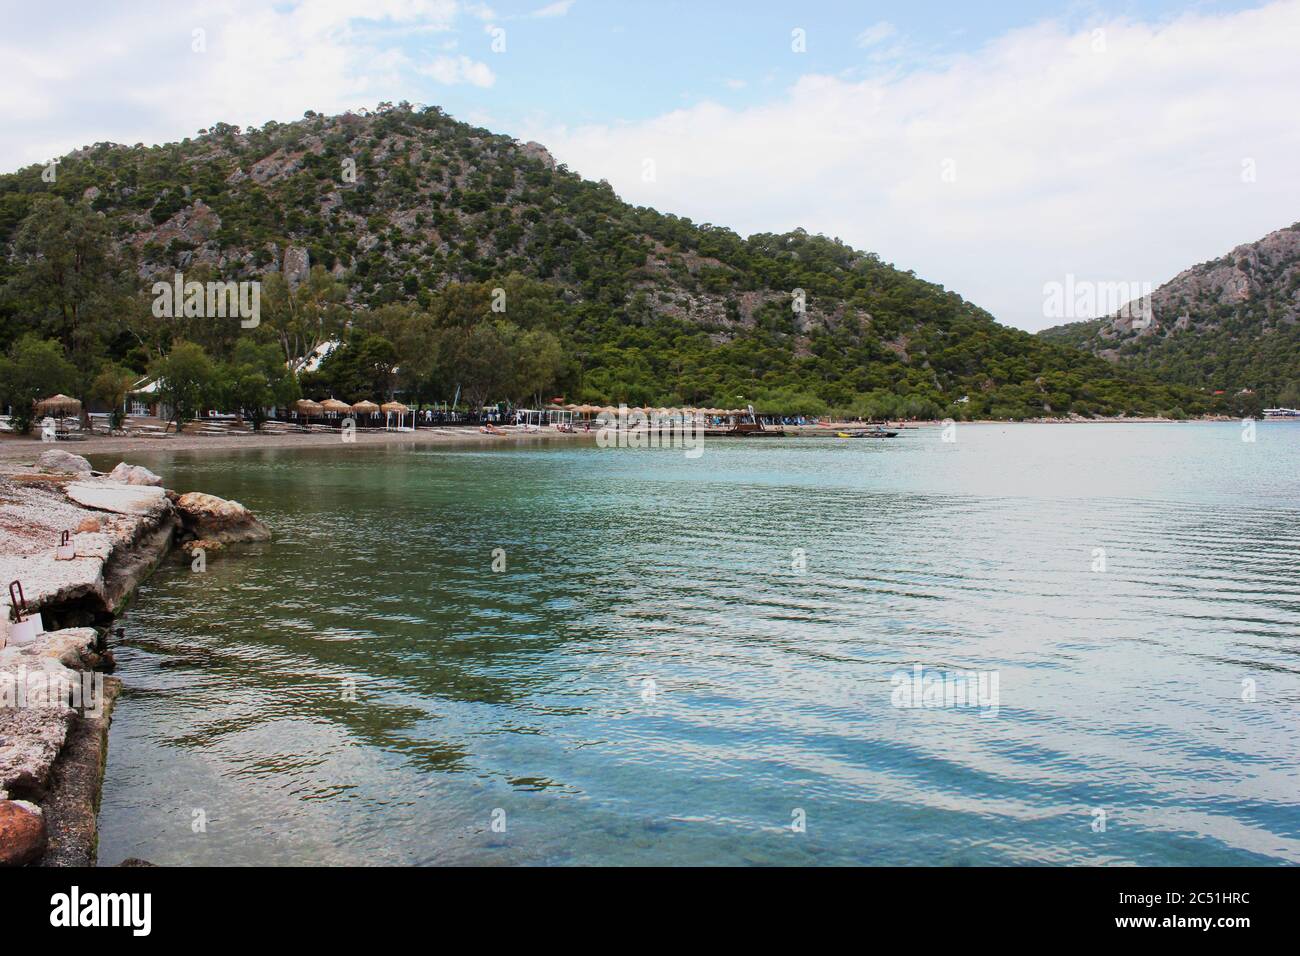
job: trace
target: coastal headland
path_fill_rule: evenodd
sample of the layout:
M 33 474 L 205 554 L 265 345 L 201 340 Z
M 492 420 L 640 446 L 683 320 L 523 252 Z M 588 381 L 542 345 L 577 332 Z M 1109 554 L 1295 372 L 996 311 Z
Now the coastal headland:
M 122 463 L 110 473 L 95 472 L 84 457 L 30 442 L 8 442 L 5 446 L 25 449 L 21 464 L 10 459 L 0 464 L 0 612 L 0 865 L 86 866 L 95 864 L 98 807 L 112 708 L 119 691 L 109 639 L 113 622 L 138 586 L 175 546 L 219 548 L 233 542 L 268 539 L 271 532 L 239 504 L 199 493 L 180 494 L 163 488 L 160 478 L 143 468 Z

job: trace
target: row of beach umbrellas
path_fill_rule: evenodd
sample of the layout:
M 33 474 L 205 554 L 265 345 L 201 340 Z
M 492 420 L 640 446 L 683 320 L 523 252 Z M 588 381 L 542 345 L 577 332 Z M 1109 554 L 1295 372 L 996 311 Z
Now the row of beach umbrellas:
M 330 398 L 318 403 L 308 399 L 302 399 L 295 402 L 294 410 L 306 420 L 328 414 L 374 414 L 383 412 L 388 429 L 392 416 L 396 415 L 398 431 L 411 430 L 404 427 L 404 415 L 411 414 L 413 428 L 415 415 L 414 411 L 402 403 L 393 400 L 382 405 L 366 400 L 351 404 Z
M 640 412 L 644 414 L 656 413 L 660 415 L 729 415 L 743 413 L 743 409 L 702 408 L 688 407 L 674 408 L 628 407 L 627 412 Z M 588 404 L 569 404 L 555 407 L 580 414 L 599 414 L 614 415 L 618 414 L 620 409 L 614 406 L 596 406 Z
M 307 399 L 302 399 L 295 402 L 294 409 L 297 413 L 305 417 L 317 417 L 326 413 L 347 413 L 370 414 L 382 412 L 386 414 L 405 414 L 410 411 L 409 407 L 401 403 L 393 401 L 380 405 L 367 400 L 352 404 L 329 398 L 320 403 Z
M 403 404 L 395 401 L 379 405 L 368 400 L 350 404 L 331 398 L 319 403 L 305 399 L 296 402 L 294 408 L 299 414 L 309 417 L 319 416 L 327 412 L 368 414 L 379 413 L 404 414 L 411 410 Z M 35 403 L 34 407 L 37 415 L 52 415 L 69 416 L 81 414 L 82 404 L 79 400 L 63 394 L 57 394 Z
M 294 405 L 294 411 L 305 417 L 318 417 L 326 413 L 363 414 L 379 413 L 404 415 L 412 410 L 401 402 L 391 401 L 380 405 L 367 400 L 351 404 L 330 397 L 320 403 L 307 399 L 298 400 Z M 37 415 L 79 415 L 83 406 L 77 399 L 61 394 L 57 394 L 34 404 Z M 676 408 L 628 407 L 628 411 L 646 414 L 673 415 L 729 415 L 743 413 L 741 409 L 702 408 L 688 407 Z M 596 414 L 617 415 L 621 408 L 613 406 L 597 406 L 590 404 L 569 404 L 551 407 L 585 415 Z

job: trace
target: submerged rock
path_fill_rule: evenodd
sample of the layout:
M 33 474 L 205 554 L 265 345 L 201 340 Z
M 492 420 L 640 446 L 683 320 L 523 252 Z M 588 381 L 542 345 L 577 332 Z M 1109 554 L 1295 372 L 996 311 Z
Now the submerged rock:
M 225 547 L 220 541 L 208 539 L 195 539 L 181 544 L 181 549 L 187 554 L 193 554 L 194 551 L 202 550 L 206 553 L 211 553 L 220 551 Z
M 152 486 L 162 487 L 162 478 L 143 466 L 131 465 L 125 462 L 120 462 L 108 475 L 109 480 L 133 485 Z
M 0 866 L 22 866 L 35 862 L 44 854 L 47 843 L 47 831 L 44 815 L 40 808 L 26 801 L 6 800 L 0 802 Z
M 50 472 L 63 472 L 89 476 L 93 470 L 87 458 L 59 449 L 50 449 L 41 453 L 37 460 L 36 465 L 40 470 Z
M 271 531 L 241 503 L 198 492 L 192 492 L 180 496 L 175 502 L 175 507 L 181 518 L 185 530 L 196 538 L 224 544 L 271 540 Z

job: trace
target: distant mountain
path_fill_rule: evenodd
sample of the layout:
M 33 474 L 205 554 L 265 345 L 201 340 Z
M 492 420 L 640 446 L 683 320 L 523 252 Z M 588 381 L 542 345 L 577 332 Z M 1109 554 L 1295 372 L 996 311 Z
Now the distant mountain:
M 578 401 L 734 405 L 753 400 L 772 409 L 1011 418 L 1051 415 L 1202 413 L 1213 404 L 1190 389 L 1170 388 L 1055 342 L 1003 326 L 963 297 L 837 241 L 801 231 L 750 236 L 622 202 L 607 183 L 586 181 L 556 162 L 545 148 L 454 121 L 438 109 L 382 104 L 376 112 L 327 117 L 310 112 L 300 121 L 247 130 L 221 123 L 179 143 L 155 147 L 96 144 L 62 158 L 53 183 L 35 166 L 0 177 L 0 276 L 13 294 L 0 296 L 0 348 L 26 331 L 60 340 L 82 369 L 98 357 L 140 370 L 177 334 L 196 339 L 219 361 L 231 352 L 239 328 L 137 330 L 130 310 L 88 307 L 74 322 L 57 295 L 40 293 L 40 226 L 85 203 L 103 218 L 121 280 L 134 285 L 143 311 L 151 283 L 183 271 L 187 278 L 241 280 L 281 276 L 290 288 L 336 287 L 329 300 L 347 311 L 347 335 L 508 318 L 520 330 L 541 329 L 555 337 L 567 359 L 546 394 L 564 394 Z M 333 331 L 322 320 L 302 335 L 301 309 L 292 303 L 279 311 L 266 307 L 261 327 L 244 335 L 282 344 L 289 360 L 299 359 Z M 450 398 L 466 367 L 429 360 L 413 394 Z M 488 310 L 489 292 L 510 282 L 523 291 L 501 317 Z M 349 354 L 344 348 L 321 367 L 322 376 Z M 100 343 L 88 343 L 88 315 Z
M 1137 308 L 1103 319 L 1064 325 L 1039 332 L 1043 339 L 1082 348 L 1121 366 L 1150 373 L 1162 380 L 1232 394 L 1248 389 L 1259 395 L 1262 405 L 1300 406 L 1300 226 L 1299 222 L 1249 244 L 1240 245 L 1224 257 L 1192 267 L 1155 290 L 1150 297 L 1149 323 Z

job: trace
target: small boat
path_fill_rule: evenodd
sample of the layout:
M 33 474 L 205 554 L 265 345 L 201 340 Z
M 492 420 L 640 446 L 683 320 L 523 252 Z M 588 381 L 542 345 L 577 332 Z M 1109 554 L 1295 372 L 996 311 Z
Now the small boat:
M 751 404 L 748 408 L 748 421 L 743 420 L 743 414 L 737 414 L 730 416 L 732 423 L 728 428 L 705 429 L 704 435 L 711 437 L 783 437 L 787 434 L 783 429 L 765 427 L 756 415 Z
M 899 432 L 878 428 L 876 429 L 870 429 L 856 430 L 847 432 L 843 431 L 838 431 L 835 435 L 839 438 L 893 438 L 898 436 Z

